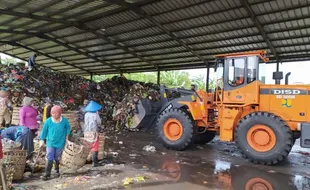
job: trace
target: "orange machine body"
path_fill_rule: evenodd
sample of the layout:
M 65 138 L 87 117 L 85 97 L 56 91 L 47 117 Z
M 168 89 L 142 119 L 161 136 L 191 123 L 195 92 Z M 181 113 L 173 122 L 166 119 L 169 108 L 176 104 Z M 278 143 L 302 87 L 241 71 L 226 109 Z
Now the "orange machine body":
M 243 79 L 244 86 L 240 85 L 240 80 L 236 81 L 236 84 L 241 86 L 231 89 L 225 89 L 218 90 L 214 93 L 208 93 L 202 90 L 197 90 L 197 97 L 192 99 L 194 101 L 182 101 L 178 103 L 186 105 L 191 114 L 196 126 L 205 127 L 209 130 L 214 130 L 219 132 L 220 140 L 227 141 L 234 141 L 234 130 L 240 120 L 251 112 L 263 111 L 272 113 L 280 117 L 285 121 L 292 131 L 299 131 L 298 127 L 301 122 L 310 122 L 310 114 L 307 114 L 309 108 L 307 106 L 310 101 L 310 87 L 303 85 L 266 85 L 257 79 L 248 83 L 246 79 Z M 264 51 L 258 51 L 245 54 L 237 54 L 219 55 L 219 57 L 223 56 L 228 57 L 257 56 L 264 61 L 268 61 L 268 59 L 263 57 Z M 216 96 L 220 97 L 218 99 L 214 98 Z M 213 120 L 209 118 L 216 118 Z

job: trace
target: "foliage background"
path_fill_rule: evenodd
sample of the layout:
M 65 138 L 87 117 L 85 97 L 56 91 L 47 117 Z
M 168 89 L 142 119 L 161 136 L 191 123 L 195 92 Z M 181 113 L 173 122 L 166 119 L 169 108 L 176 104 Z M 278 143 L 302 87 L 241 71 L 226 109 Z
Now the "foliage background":
M 165 84 L 167 87 L 172 88 L 183 87 L 189 89 L 191 84 L 195 84 L 197 85 L 199 89 L 201 89 L 205 90 L 206 86 L 205 76 L 203 74 L 197 75 L 193 77 L 190 77 L 189 73 L 180 71 L 162 71 L 160 74 L 160 84 Z M 157 73 L 155 72 L 147 72 L 143 73 L 138 73 L 124 74 L 124 75 L 127 79 L 132 80 L 144 82 L 157 83 Z M 94 82 L 99 82 L 112 77 L 116 75 L 101 75 L 99 76 L 97 75 L 93 77 Z M 210 89 L 214 89 L 215 87 L 214 80 L 210 79 L 209 81 Z

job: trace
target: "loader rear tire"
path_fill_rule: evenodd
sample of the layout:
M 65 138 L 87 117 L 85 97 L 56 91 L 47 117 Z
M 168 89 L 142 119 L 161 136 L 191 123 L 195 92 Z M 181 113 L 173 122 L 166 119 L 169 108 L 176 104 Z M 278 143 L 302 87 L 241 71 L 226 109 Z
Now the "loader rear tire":
M 163 112 L 159 117 L 157 123 L 159 138 L 162 142 L 165 147 L 174 150 L 183 150 L 190 146 L 192 144 L 193 138 L 193 124 L 192 120 L 188 114 L 184 111 L 180 109 L 170 109 L 168 110 Z
M 239 123 L 235 130 L 235 141 L 243 156 L 244 157 L 249 159 L 252 163 L 266 165 L 274 165 L 284 160 L 290 152 L 292 148 L 293 144 L 293 135 L 291 131 L 285 122 L 279 117 L 273 114 L 265 112 L 256 112 L 248 115 L 243 118 Z
M 197 132 L 194 136 L 194 144 L 198 144 L 201 145 L 206 144 L 212 141 L 216 135 L 217 134 L 213 131 L 207 131 L 203 133 L 199 133 Z

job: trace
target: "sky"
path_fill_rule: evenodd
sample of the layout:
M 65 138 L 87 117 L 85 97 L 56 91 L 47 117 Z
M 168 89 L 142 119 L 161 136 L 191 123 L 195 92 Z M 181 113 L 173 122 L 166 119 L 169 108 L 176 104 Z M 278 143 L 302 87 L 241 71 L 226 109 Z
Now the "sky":
M 291 74 L 289 78 L 289 84 L 303 83 L 304 84 L 310 84 L 310 61 L 303 61 L 301 62 L 289 62 L 281 64 L 280 65 L 280 69 L 283 73 L 283 77 L 284 77 L 286 73 L 291 72 Z M 276 64 L 266 64 L 266 68 L 265 66 L 266 72 L 266 84 L 274 84 L 274 80 L 272 78 L 272 74 L 276 69 Z M 207 70 L 205 69 L 190 69 L 188 70 L 180 70 L 185 72 L 189 73 L 191 77 L 202 74 L 206 77 L 206 74 Z M 212 78 L 215 76 L 213 70 L 214 69 L 210 69 L 210 78 Z M 0 53 L 0 58 L 11 57 L 4 54 Z M 284 84 L 284 78 L 281 82 L 281 84 Z
M 290 62 L 284 63 L 279 65 L 279 70 L 283 72 L 283 80 L 281 80 L 281 84 L 284 84 L 284 80 L 285 76 L 288 72 L 291 72 L 291 75 L 289 77 L 289 84 L 298 84 L 296 83 L 310 84 L 310 61 L 303 61 L 301 62 Z M 268 84 L 273 84 L 276 82 L 272 79 L 272 75 L 275 70 L 276 72 L 276 64 L 266 64 L 265 68 L 266 70 L 266 79 L 265 83 Z M 181 70 L 184 71 L 189 72 L 190 75 L 193 76 L 201 74 L 205 74 L 206 79 L 206 75 L 207 69 L 192 69 L 190 70 Z M 212 78 L 215 76 L 212 68 L 210 74 L 210 78 Z

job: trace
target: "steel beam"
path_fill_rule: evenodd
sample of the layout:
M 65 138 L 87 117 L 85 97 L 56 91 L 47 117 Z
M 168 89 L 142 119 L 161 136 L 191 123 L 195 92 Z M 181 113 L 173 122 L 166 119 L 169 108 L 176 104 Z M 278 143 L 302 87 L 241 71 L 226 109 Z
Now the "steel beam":
M 53 23 L 57 23 L 66 24 L 69 26 L 73 24 L 73 22 L 61 19 L 57 19 L 49 17 L 39 16 L 32 14 L 28 14 L 20 12 L 11 11 L 3 9 L 0 9 L 0 14 L 3 14 L 13 16 L 24 18 L 27 18 L 32 19 L 36 21 L 38 20 L 41 21 L 45 21 Z
M 248 0 L 241 0 L 242 3 L 245 8 L 245 9 L 247 12 L 251 17 L 251 19 L 255 24 L 257 28 L 261 34 L 263 38 L 266 42 L 268 44 L 269 48 L 274 55 L 275 55 L 276 59 L 278 59 L 278 56 L 276 51 L 273 45 L 270 41 L 265 31 L 259 21 L 256 17 L 256 16 L 252 9 L 247 1 Z
M 2 53 L 10 56 L 24 61 L 27 62 L 27 60 L 12 54 L 5 52 L 2 51 Z M 39 63 L 37 64 L 41 66 L 41 67 L 48 68 L 54 70 L 50 67 L 46 66 Z M 65 73 L 61 71 L 60 71 L 58 72 Z
M 22 44 L 16 42 L 13 42 L 9 44 L 13 46 L 18 46 L 29 50 L 35 52 L 39 52 L 40 54 L 50 58 L 59 61 L 57 62 L 61 62 L 65 63 L 65 64 L 81 70 L 86 72 L 90 73 L 89 71 L 82 68 L 74 65 L 68 62 L 60 60 L 59 58 L 56 58 L 50 55 L 46 54 L 43 52 L 38 51 Z
M 175 35 L 160 23 L 155 19 L 151 16 L 145 12 L 140 8 L 137 5 L 128 3 L 123 0 L 107 0 L 112 3 L 112 2 L 121 6 L 125 7 L 134 12 L 138 15 L 143 18 L 145 18 L 148 20 L 163 31 L 173 39 L 176 41 L 186 49 L 201 60 L 203 60 L 203 58 L 189 46 L 181 40 Z
M 104 61 L 100 60 L 96 57 L 90 55 L 75 48 L 70 46 L 69 45 L 58 40 L 52 37 L 50 37 L 44 34 L 31 32 L 27 32 L 28 35 L 32 35 L 37 37 L 51 41 L 53 41 L 55 43 L 63 46 L 70 50 L 74 51 L 91 59 L 93 59 L 106 65 L 110 66 L 112 68 L 117 69 L 117 68 L 110 64 Z M 0 29 L 0 32 L 6 32 L 6 30 L 4 30 Z M 12 31 L 12 33 L 15 32 L 19 33 L 21 31 Z

